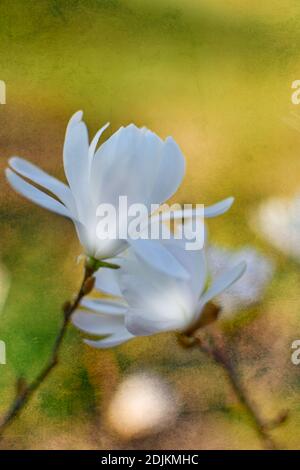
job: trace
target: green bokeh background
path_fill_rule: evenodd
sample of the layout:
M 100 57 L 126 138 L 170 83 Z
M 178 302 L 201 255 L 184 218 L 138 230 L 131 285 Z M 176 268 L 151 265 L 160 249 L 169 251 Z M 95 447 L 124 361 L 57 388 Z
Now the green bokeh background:
M 293 195 L 300 187 L 300 108 L 291 103 L 291 83 L 300 77 L 300 6 L 297 0 L 243 0 L 57 0 L 3 0 L 0 5 L 0 77 L 7 85 L 7 103 L 0 106 L 0 202 L 1 260 L 11 273 L 11 290 L 0 320 L 0 336 L 7 344 L 7 366 L 0 366 L 0 410 L 5 410 L 13 394 L 15 377 L 33 378 L 46 360 L 61 320 L 60 306 L 78 289 L 82 267 L 76 260 L 81 251 L 71 223 L 26 201 L 12 191 L 2 175 L 10 155 L 24 156 L 59 178 L 64 178 L 62 167 L 62 148 L 66 123 L 73 112 L 82 108 L 92 134 L 108 120 L 111 124 L 106 136 L 121 126 L 131 122 L 149 127 L 163 137 L 171 134 L 182 148 L 187 160 L 187 171 L 184 183 L 172 201 L 209 204 L 232 194 L 237 200 L 229 213 L 209 223 L 212 239 L 229 247 L 256 246 L 277 262 L 277 271 L 262 303 L 225 327 L 241 374 L 264 419 L 270 419 L 285 407 L 291 411 L 288 421 L 272 433 L 283 448 L 300 448 L 300 369 L 290 363 L 291 342 L 300 336 L 300 267 L 274 250 L 252 232 L 248 223 L 249 212 L 263 199 L 272 195 Z M 81 343 L 79 333 L 71 327 L 62 352 L 61 363 L 7 433 L 0 448 L 234 448 L 262 448 L 251 422 L 237 403 L 223 375 L 198 351 L 181 351 L 172 334 L 136 340 L 112 351 L 91 350 Z M 179 424 L 160 435 L 132 443 L 123 443 L 106 428 L 104 414 L 111 392 L 123 375 L 138 370 L 149 370 L 165 375 L 181 395 L 184 405 Z

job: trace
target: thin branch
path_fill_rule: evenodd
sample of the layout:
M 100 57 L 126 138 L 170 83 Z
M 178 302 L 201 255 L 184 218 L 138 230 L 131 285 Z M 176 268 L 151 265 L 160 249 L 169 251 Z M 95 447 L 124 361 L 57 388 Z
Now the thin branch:
M 64 339 L 71 316 L 78 306 L 83 297 L 91 291 L 94 285 L 94 279 L 93 275 L 95 271 L 95 265 L 87 262 L 85 267 L 85 271 L 82 283 L 78 292 L 73 301 L 65 303 L 63 307 L 63 312 L 64 316 L 63 321 L 53 346 L 52 352 L 46 364 L 34 380 L 28 384 L 22 379 L 17 380 L 17 388 L 16 397 L 5 415 L 0 421 L 0 438 L 4 432 L 21 412 L 34 393 L 47 378 L 51 372 L 56 366 L 58 362 L 59 353 Z M 22 386 L 19 386 L 20 381 L 22 381 Z
M 217 344 L 214 337 L 211 335 L 208 342 L 195 335 L 194 338 L 197 344 L 203 352 L 220 365 L 221 365 L 226 374 L 229 381 L 237 397 L 246 410 L 248 414 L 251 418 L 257 433 L 264 443 L 265 447 L 270 450 L 275 450 L 277 449 L 276 445 L 267 431 L 271 428 L 262 421 L 254 405 L 248 396 L 246 391 L 242 385 L 235 369 L 231 361 L 226 354 L 223 345 Z M 286 413 L 284 419 L 277 420 L 279 424 L 283 422 L 287 416 Z

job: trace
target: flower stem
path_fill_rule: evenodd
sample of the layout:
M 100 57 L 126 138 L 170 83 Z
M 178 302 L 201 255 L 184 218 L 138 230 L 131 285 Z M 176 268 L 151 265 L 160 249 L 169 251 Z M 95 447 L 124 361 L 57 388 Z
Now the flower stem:
M 78 306 L 83 297 L 92 290 L 94 283 L 94 279 L 93 275 L 96 270 L 87 263 L 86 262 L 84 276 L 79 290 L 73 301 L 64 303 L 63 310 L 64 318 L 54 343 L 51 354 L 46 364 L 32 382 L 28 384 L 22 379 L 18 379 L 16 396 L 8 410 L 2 419 L 0 419 L 0 438 L 4 432 L 21 412 L 34 393 L 47 378 L 58 363 L 59 354 L 67 329 L 71 316 Z
M 237 373 L 230 359 L 225 352 L 223 345 L 217 344 L 215 337 L 211 335 L 208 342 L 195 335 L 194 338 L 201 351 L 207 355 L 223 368 L 230 383 L 237 397 L 246 410 L 251 419 L 258 434 L 264 444 L 265 449 L 276 450 L 277 448 L 274 442 L 268 432 L 268 426 L 265 425 L 261 419 L 254 405 L 249 398 L 244 388 L 241 383 Z M 281 421 L 282 423 L 286 416 L 284 416 Z M 280 424 L 279 419 L 277 424 Z

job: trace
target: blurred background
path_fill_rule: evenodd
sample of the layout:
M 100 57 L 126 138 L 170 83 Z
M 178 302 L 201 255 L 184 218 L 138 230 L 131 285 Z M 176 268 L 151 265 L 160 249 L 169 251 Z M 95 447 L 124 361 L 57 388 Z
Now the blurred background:
M 276 272 L 259 305 L 243 310 L 222 324 L 239 373 L 264 420 L 272 419 L 283 409 L 289 408 L 289 419 L 271 434 L 282 448 L 300 448 L 300 367 L 291 363 L 291 342 L 300 338 L 300 267 L 297 261 L 275 249 L 249 225 L 250 216 L 260 203 L 272 196 L 292 197 L 300 188 L 300 109 L 291 102 L 292 82 L 300 78 L 300 6 L 298 0 L 244 0 L 70 0 L 3 0 L 0 5 L 0 79 L 6 81 L 6 105 L 0 105 L 0 194 L 1 260 L 10 277 L 11 287 L 0 317 L 0 339 L 6 341 L 7 365 L 0 365 L 0 413 L 6 409 L 13 395 L 16 377 L 33 378 L 47 359 L 61 320 L 61 304 L 78 289 L 82 268 L 76 261 L 81 250 L 70 222 L 38 207 L 13 192 L 2 174 L 9 156 L 20 155 L 63 180 L 62 149 L 67 120 L 77 110 L 82 108 L 91 135 L 108 120 L 111 125 L 106 135 L 131 122 L 148 127 L 163 137 L 172 134 L 188 160 L 186 177 L 174 201 L 209 204 L 232 194 L 237 200 L 228 214 L 208 222 L 212 241 L 232 250 L 252 245 L 276 264 Z M 196 449 L 253 449 L 262 447 L 251 422 L 237 401 L 223 373 L 197 350 L 182 350 L 171 333 L 138 339 L 110 351 L 93 350 L 81 343 L 81 334 L 71 326 L 63 348 L 60 364 L 7 432 L 0 445 L 4 449 L 123 449 L 127 448 Z M 147 374 L 163 382 L 163 411 L 168 400 L 176 407 L 168 424 L 148 434 L 136 436 L 126 419 L 121 432 L 109 414 L 112 399 L 122 401 L 113 394 L 131 374 Z M 150 397 L 140 409 L 151 408 L 153 401 Z M 141 380 L 134 385 L 143 389 Z

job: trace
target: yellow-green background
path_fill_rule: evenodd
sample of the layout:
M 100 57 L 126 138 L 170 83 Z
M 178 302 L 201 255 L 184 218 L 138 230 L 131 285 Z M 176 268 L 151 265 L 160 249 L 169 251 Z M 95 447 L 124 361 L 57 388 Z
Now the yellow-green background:
M 0 4 L 0 78 L 7 84 L 7 105 L 0 105 L 0 152 L 1 166 L 0 219 L 1 259 L 11 273 L 12 285 L 8 300 L 0 318 L 0 338 L 7 343 L 7 366 L 0 366 L 0 411 L 5 410 L 14 392 L 14 383 L 17 376 L 33 378 L 47 358 L 61 319 L 60 306 L 78 288 L 82 267 L 75 262 L 81 251 L 71 223 L 26 201 L 12 191 L 2 175 L 10 155 L 21 155 L 62 179 L 62 148 L 66 123 L 73 112 L 82 108 L 92 134 L 107 121 L 111 122 L 109 133 L 130 122 L 147 126 L 162 136 L 173 135 L 187 158 L 187 173 L 183 184 L 173 200 L 178 202 L 211 203 L 232 194 L 237 200 L 228 214 L 209 223 L 213 240 L 234 248 L 249 244 L 259 247 L 277 262 L 277 272 L 261 306 L 243 313 L 237 323 L 227 326 L 231 347 L 243 378 L 264 419 L 270 419 L 285 407 L 291 411 L 288 421 L 272 433 L 280 446 L 286 448 L 300 448 L 300 368 L 290 363 L 290 342 L 300 337 L 300 266 L 275 251 L 252 233 L 247 224 L 249 212 L 264 198 L 274 194 L 291 195 L 300 187 L 300 135 L 297 129 L 300 110 L 291 103 L 291 83 L 300 77 L 300 3 L 296 0 L 99 0 L 3 0 Z M 60 365 L 41 388 L 18 421 L 13 424 L 0 444 L 1 448 L 232 448 L 261 448 L 250 421 L 237 403 L 223 375 L 200 352 L 180 350 L 172 334 L 135 340 L 117 349 L 105 352 L 89 349 L 81 343 L 79 333 L 71 328 L 62 352 Z M 107 430 L 103 416 L 111 392 L 123 375 L 140 370 L 150 370 L 166 376 L 181 395 L 184 405 L 179 424 L 159 436 L 132 443 L 121 442 Z

